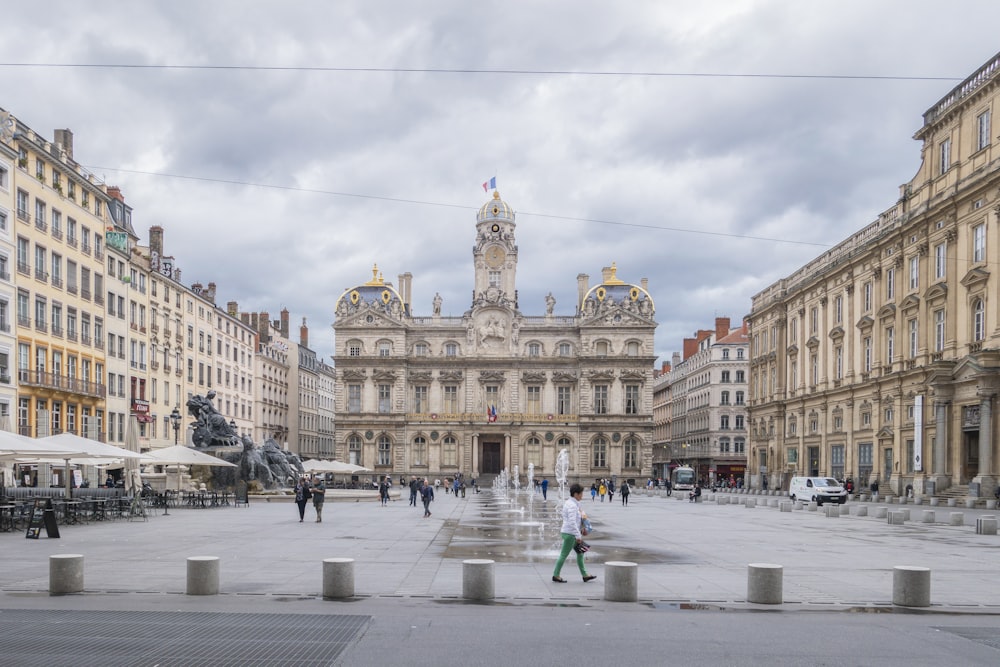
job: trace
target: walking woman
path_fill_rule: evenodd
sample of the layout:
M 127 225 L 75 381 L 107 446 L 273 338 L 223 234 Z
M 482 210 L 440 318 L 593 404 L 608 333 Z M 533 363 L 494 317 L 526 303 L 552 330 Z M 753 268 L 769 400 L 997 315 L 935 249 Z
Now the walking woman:
M 570 498 L 565 501 L 562 512 L 563 522 L 561 529 L 562 548 L 553 573 L 552 580 L 558 583 L 567 583 L 560 575 L 563 565 L 570 552 L 579 544 L 583 543 L 583 537 L 580 526 L 582 517 L 580 502 L 583 492 L 583 487 L 575 482 L 570 489 Z M 588 575 L 584 561 L 584 551 L 578 549 L 576 557 L 578 567 L 584 582 L 596 579 L 596 575 Z
M 295 501 L 298 506 L 298 509 L 300 517 L 300 522 L 304 521 L 305 510 L 309 499 L 311 498 L 311 494 L 306 476 L 302 476 L 294 488 L 295 494 Z

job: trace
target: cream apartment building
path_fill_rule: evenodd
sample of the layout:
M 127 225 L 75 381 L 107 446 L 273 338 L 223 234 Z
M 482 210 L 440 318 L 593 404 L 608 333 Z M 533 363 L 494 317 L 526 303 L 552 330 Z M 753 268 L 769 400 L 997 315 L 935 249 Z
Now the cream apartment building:
M 0 110 L 0 428 L 12 431 L 14 408 L 17 404 L 17 394 L 11 366 L 17 347 L 16 331 L 14 327 L 14 305 L 16 301 L 16 291 L 12 269 L 15 264 L 16 253 L 12 233 L 15 217 L 14 192 L 12 181 L 17 162 L 18 154 L 13 145 L 13 133 L 15 122 L 8 113 Z
M 774 489 L 794 474 L 851 477 L 862 487 L 877 477 L 884 491 L 938 494 L 951 486 L 972 496 L 992 496 L 997 480 L 997 393 L 1000 388 L 1000 302 L 1000 141 L 994 116 L 1000 99 L 1000 59 L 997 55 L 930 107 L 914 137 L 921 145 L 921 160 L 916 175 L 900 188 L 898 201 L 871 223 L 818 258 L 754 296 L 750 318 L 750 470 L 752 484 L 757 487 L 766 476 Z

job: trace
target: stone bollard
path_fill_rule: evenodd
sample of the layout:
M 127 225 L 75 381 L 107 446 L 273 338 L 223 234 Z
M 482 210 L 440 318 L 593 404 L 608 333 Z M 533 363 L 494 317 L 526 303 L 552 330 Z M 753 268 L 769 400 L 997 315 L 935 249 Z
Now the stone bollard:
M 970 498 L 965 500 L 965 505 L 967 509 L 974 509 L 976 504 L 976 499 L 972 498 Z
M 964 513 L 960 512 L 950 512 L 950 526 L 964 526 Z
M 623 561 L 609 561 L 604 563 L 604 601 L 635 602 L 638 598 L 638 567 L 636 563 Z
M 839 506 L 841 515 L 850 515 L 850 508 L 846 503 Z
M 866 494 L 859 494 L 858 498 L 859 502 L 866 502 L 869 500 L 869 496 Z
M 930 569 L 925 567 L 907 566 L 894 566 L 893 571 L 893 584 L 892 601 L 894 605 L 914 607 L 925 607 L 930 606 Z
M 781 604 L 783 600 L 783 566 L 775 564 L 761 563 L 750 563 L 748 567 L 748 578 L 747 601 L 756 604 Z
M 868 517 L 868 506 L 857 506 L 856 516 L 861 517 Z
M 825 507 L 825 515 L 829 518 L 839 518 L 841 514 L 840 513 L 840 508 L 838 505 L 830 504 Z
M 60 595 L 83 592 L 84 587 L 84 556 L 80 554 L 56 554 L 49 557 L 49 595 Z
M 808 511 L 817 511 L 818 507 L 818 503 L 812 501 L 808 503 Z
M 322 569 L 322 590 L 324 599 L 341 599 L 355 597 L 354 558 L 329 558 L 323 560 Z
M 805 504 L 804 502 L 800 500 L 796 500 L 794 503 L 794 509 L 797 510 L 804 510 L 805 508 Z
M 875 507 L 875 518 L 882 519 L 887 517 L 887 507 Z
M 756 506 L 756 499 L 747 499 L 745 505 L 746 508 L 755 508 Z
M 784 501 L 780 503 L 780 512 L 792 512 L 793 503 L 789 501 Z
M 186 595 L 215 595 L 219 593 L 219 584 L 220 576 L 219 557 L 207 556 L 197 556 L 187 558 L 187 572 Z
M 988 510 L 997 510 L 997 500 L 993 499 L 990 499 L 985 501 L 985 508 Z
M 930 506 L 935 507 L 939 506 L 940 502 L 940 499 L 936 497 L 932 497 L 929 502 Z
M 911 518 L 909 509 L 905 509 L 903 510 L 898 510 L 903 516 L 904 521 L 909 521 Z
M 947 506 L 950 507 L 956 507 L 956 499 L 950 497 L 947 501 Z
M 918 496 L 913 499 L 913 504 L 919 506 L 923 504 L 923 498 L 922 496 Z
M 888 525 L 905 525 L 905 518 L 903 512 L 898 510 L 895 510 L 888 512 Z
M 983 535 L 997 535 L 997 529 L 998 523 L 996 517 L 992 516 L 983 516 L 976 519 L 976 534 Z
M 924 510 L 922 517 L 922 523 L 935 523 L 936 516 L 935 511 L 931 510 Z
M 494 570 L 495 561 L 487 559 L 471 559 L 463 561 L 463 598 L 470 600 L 491 600 L 495 597 Z

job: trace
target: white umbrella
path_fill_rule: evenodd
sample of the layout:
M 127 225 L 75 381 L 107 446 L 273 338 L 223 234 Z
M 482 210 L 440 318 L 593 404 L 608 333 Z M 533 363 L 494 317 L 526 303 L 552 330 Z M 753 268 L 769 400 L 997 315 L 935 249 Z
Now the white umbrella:
M 135 495 L 141 492 L 142 485 L 138 462 L 133 459 L 126 459 L 125 472 L 125 488 L 127 494 Z M 130 415 L 126 436 L 126 446 L 128 450 L 135 453 L 139 453 L 139 427 L 138 420 L 135 415 Z
M 149 462 L 162 465 L 166 464 L 183 465 L 199 465 L 229 467 L 237 467 L 236 465 L 224 460 L 201 452 L 186 446 L 177 445 L 151 451 L 146 454 Z
M 141 460 L 142 456 L 138 451 L 132 451 L 71 433 L 65 432 L 60 434 L 45 437 L 38 440 L 43 443 L 55 443 L 67 449 L 82 452 L 85 456 L 73 458 L 100 458 L 113 459 L 120 458 L 127 459 L 132 458 Z

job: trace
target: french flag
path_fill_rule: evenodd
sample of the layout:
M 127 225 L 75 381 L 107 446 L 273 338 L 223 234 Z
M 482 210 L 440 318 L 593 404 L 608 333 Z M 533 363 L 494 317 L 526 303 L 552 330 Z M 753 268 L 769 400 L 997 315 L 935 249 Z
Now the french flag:
M 484 192 L 488 192 L 489 189 L 496 189 L 496 177 L 494 176 L 486 182 L 485 181 L 482 185 Z
M 494 405 L 489 408 L 487 412 L 488 420 L 491 423 L 497 421 L 497 414 L 496 409 Z

